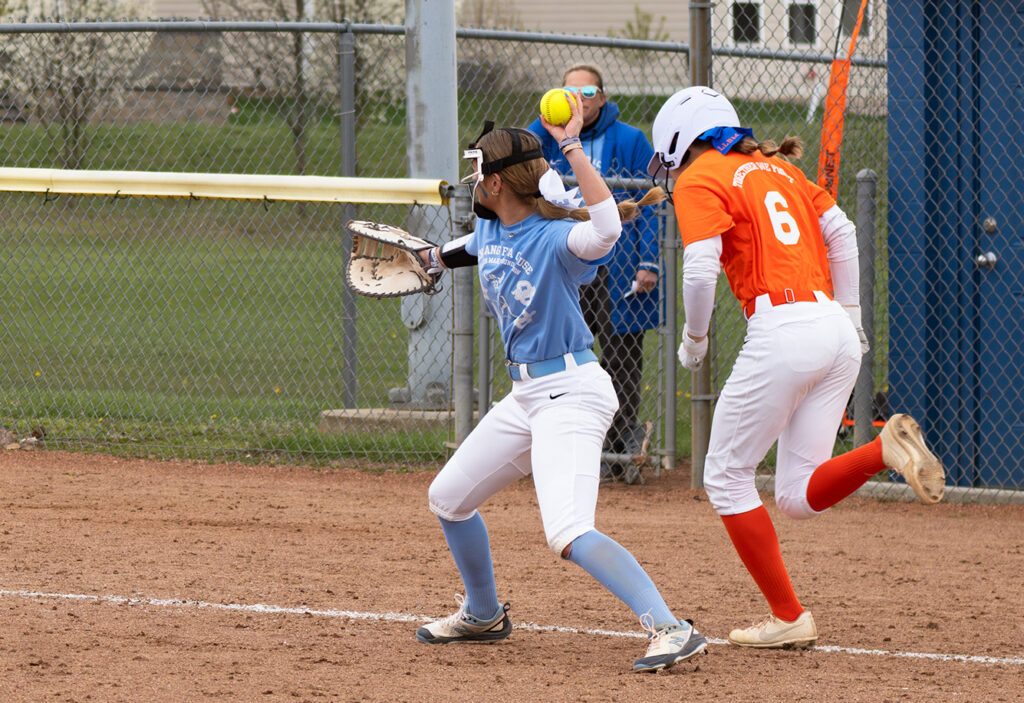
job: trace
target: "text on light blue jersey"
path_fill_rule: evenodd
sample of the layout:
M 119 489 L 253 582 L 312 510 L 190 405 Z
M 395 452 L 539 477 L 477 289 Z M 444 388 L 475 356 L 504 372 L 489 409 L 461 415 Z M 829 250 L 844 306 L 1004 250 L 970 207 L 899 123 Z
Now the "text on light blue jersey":
M 517 363 L 531 363 L 590 348 L 594 337 L 584 322 L 579 303 L 579 287 L 595 278 L 597 266 L 603 259 L 591 262 L 582 261 L 568 249 L 568 234 L 576 222 L 569 220 L 551 220 L 535 213 L 511 227 L 504 226 L 500 220 L 477 219 L 475 231 L 467 243 L 466 252 L 476 256 L 482 295 L 498 323 L 508 360 Z

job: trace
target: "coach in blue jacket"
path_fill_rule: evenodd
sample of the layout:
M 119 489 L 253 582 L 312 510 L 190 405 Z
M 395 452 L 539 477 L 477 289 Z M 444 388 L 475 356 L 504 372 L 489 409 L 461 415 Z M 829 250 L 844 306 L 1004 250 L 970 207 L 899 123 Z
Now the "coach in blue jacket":
M 627 223 L 607 265 L 600 267 L 595 281 L 580 290 L 584 315 L 599 344 L 602 364 L 611 376 L 620 405 L 606 440 L 605 449 L 614 452 L 637 453 L 643 433 L 637 422 L 641 393 L 644 332 L 660 325 L 658 223 L 654 211 L 647 207 L 637 219 Z M 642 131 L 618 120 L 619 108 L 607 100 L 600 71 L 594 66 L 581 64 L 569 68 L 563 76 L 563 87 L 571 88 L 582 98 L 584 125 L 580 136 L 584 150 L 599 173 L 608 176 L 647 178 L 647 167 L 654 149 Z M 556 171 L 563 174 L 572 172 L 564 156 L 538 119 L 528 128 L 541 139 L 545 157 Z M 637 195 L 617 188 L 613 193 L 618 200 Z M 623 467 L 604 467 L 620 474 Z

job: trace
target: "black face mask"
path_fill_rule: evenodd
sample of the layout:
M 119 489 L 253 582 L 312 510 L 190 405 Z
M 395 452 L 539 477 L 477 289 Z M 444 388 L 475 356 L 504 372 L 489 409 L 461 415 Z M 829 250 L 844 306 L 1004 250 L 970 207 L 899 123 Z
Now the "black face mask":
M 664 170 L 664 179 L 663 183 L 660 187 L 666 192 L 666 199 L 669 204 L 674 204 L 673 196 L 670 187 L 669 179 L 670 167 L 668 163 L 659 155 L 660 166 L 652 177 L 652 183 L 654 187 L 659 187 L 658 181 L 658 177 Z M 689 156 L 689 150 L 684 154 L 683 163 Z
M 477 217 L 487 220 L 494 220 L 499 218 L 496 213 L 483 205 L 478 201 L 474 200 L 473 211 Z

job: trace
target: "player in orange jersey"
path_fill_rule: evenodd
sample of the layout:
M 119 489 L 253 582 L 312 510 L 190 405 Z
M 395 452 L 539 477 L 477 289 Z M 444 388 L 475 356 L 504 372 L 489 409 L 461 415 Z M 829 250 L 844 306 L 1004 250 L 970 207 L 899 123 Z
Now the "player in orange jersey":
M 834 440 L 868 343 L 860 324 L 858 251 L 854 226 L 831 197 L 782 156 L 799 157 L 803 149 L 799 138 L 789 137 L 780 144 L 756 141 L 749 129 L 741 128 L 734 108 L 726 98 L 709 88 L 697 86 L 677 92 L 661 108 L 653 127 L 655 155 L 649 166 L 650 175 L 675 180 L 673 198 L 684 248 L 683 289 L 686 320 L 678 356 L 685 367 L 695 371 L 704 360 L 718 274 L 723 269 L 748 321 L 746 338 L 715 407 L 704 477 L 706 491 L 742 560 L 768 602 L 772 613 L 751 627 L 731 631 L 729 641 L 740 646 L 766 648 L 811 646 L 819 637 L 812 615 L 800 605 L 783 561 L 776 530 L 755 488 L 755 467 L 778 440 L 774 498 L 781 512 L 793 518 L 809 518 L 836 504 L 885 468 L 900 472 L 924 503 L 938 502 L 944 494 L 945 473 L 940 462 L 926 446 L 918 424 L 907 415 L 894 415 L 874 441 L 832 459 Z

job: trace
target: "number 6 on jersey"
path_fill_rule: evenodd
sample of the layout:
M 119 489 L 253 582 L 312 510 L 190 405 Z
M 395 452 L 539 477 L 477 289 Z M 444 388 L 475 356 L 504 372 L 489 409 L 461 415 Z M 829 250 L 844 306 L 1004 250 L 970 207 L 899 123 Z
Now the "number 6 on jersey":
M 794 245 L 799 241 L 800 233 L 796 221 L 786 208 L 788 204 L 782 194 L 775 190 L 765 193 L 764 203 L 776 238 L 785 245 Z

